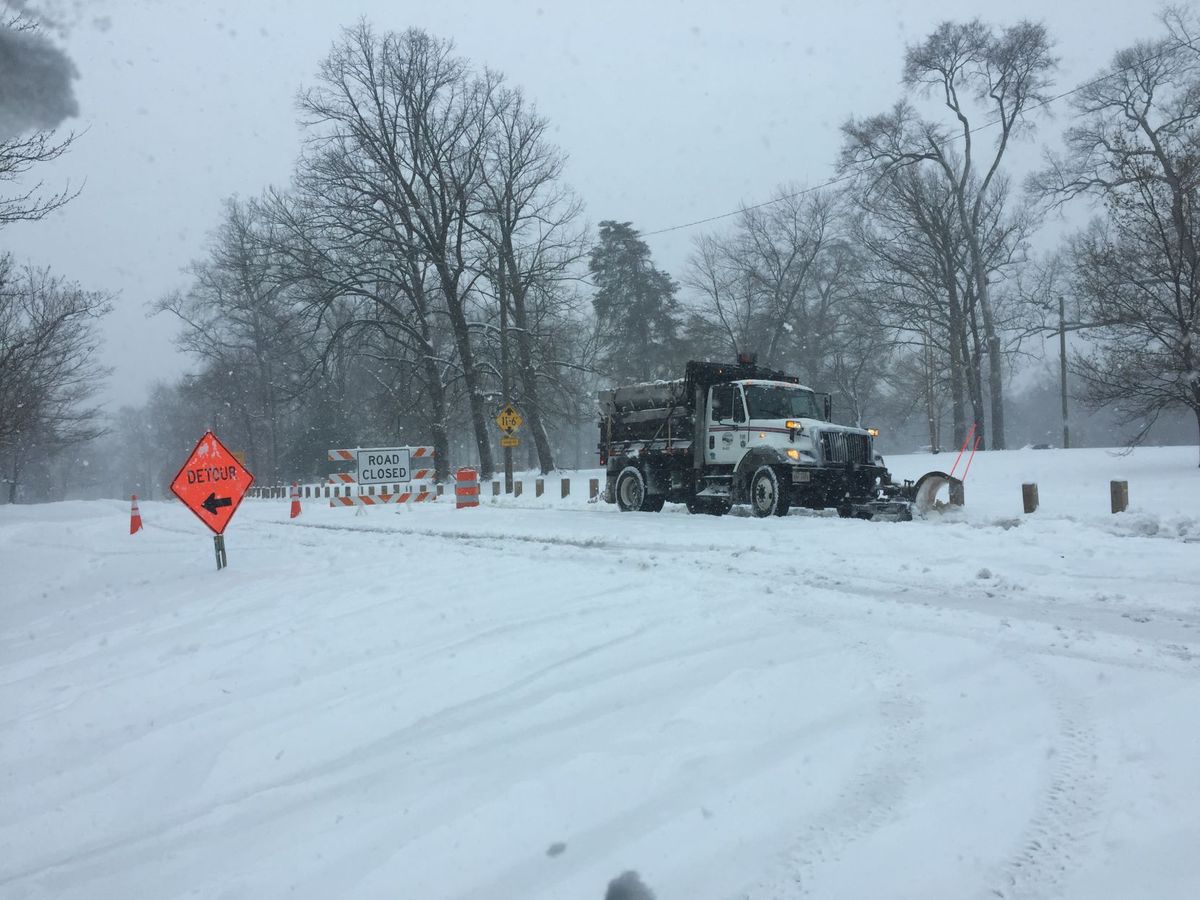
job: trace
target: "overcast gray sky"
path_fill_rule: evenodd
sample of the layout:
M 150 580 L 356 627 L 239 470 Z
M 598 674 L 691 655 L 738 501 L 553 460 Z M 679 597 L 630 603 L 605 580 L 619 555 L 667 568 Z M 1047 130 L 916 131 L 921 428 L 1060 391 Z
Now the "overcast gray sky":
M 973 0 L 844 0 L 816 3 L 646 2 L 410 2 L 406 0 L 197 2 L 192 0 L 48 0 L 65 27 L 58 41 L 77 66 L 79 117 L 66 123 L 84 132 L 69 155 L 37 172 L 51 187 L 86 182 L 81 197 L 42 223 L 19 223 L 0 232 L 0 249 L 119 297 L 106 328 L 105 361 L 115 369 L 107 396 L 112 403 L 141 403 L 152 380 L 174 378 L 191 364 L 171 348 L 172 322 L 146 318 L 147 304 L 187 281 L 181 269 L 201 254 L 224 197 L 253 195 L 269 184 L 286 185 L 299 145 L 293 101 L 343 26 L 364 15 L 380 30 L 419 26 L 456 41 L 460 53 L 520 84 L 554 125 L 556 138 L 571 159 L 566 175 L 585 201 L 588 218 L 630 220 L 644 232 L 713 215 L 765 198 L 782 182 L 814 184 L 831 177 L 843 119 L 880 111 L 898 98 L 902 51 L 944 19 L 979 15 L 1000 25 L 1026 18 L 1045 21 L 1058 43 L 1060 90 L 1095 74 L 1117 48 L 1158 33 L 1154 5 L 1106 0 L 1018 0 L 996 5 Z M 657 263 L 678 278 L 697 228 L 649 238 Z M 1051 141 L 1067 110 L 1061 104 L 1038 138 Z M 1019 158 L 1034 159 L 1032 144 Z

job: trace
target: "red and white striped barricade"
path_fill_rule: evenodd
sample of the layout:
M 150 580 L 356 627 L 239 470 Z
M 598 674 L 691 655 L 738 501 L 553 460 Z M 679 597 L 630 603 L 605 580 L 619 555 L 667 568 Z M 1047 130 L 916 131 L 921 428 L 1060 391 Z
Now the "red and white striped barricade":
M 455 495 L 456 499 L 456 509 L 479 507 L 479 491 L 478 472 L 472 468 L 459 468 L 456 473 Z
M 407 452 L 410 470 L 407 479 L 393 481 L 385 475 L 382 481 L 361 476 L 359 472 L 338 472 L 327 475 L 327 484 L 344 490 L 347 494 L 330 496 L 330 506 L 368 506 L 389 503 L 407 503 L 428 502 L 436 499 L 436 489 L 424 483 L 434 478 L 434 448 L 430 446 L 370 449 L 358 448 L 337 448 L 328 450 L 328 460 L 338 462 L 348 462 L 360 466 L 365 454 Z
M 412 490 L 408 490 L 395 493 L 385 493 L 372 495 L 366 494 L 330 497 L 330 507 L 372 506 L 383 505 L 392 503 L 399 504 L 412 504 L 424 502 L 435 502 L 437 498 L 436 492 L 423 485 Z

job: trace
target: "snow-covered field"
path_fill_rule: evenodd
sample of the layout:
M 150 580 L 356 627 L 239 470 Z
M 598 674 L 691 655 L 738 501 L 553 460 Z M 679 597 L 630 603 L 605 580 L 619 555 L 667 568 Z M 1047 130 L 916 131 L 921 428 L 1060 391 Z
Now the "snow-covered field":
M 803 513 L 780 519 L 620 513 L 586 501 L 586 472 L 567 501 L 530 496 L 457 512 L 450 501 L 413 509 L 332 510 L 312 502 L 291 522 L 286 501 L 245 501 L 227 534 L 230 568 L 215 572 L 208 531 L 177 503 L 143 503 L 146 531 L 129 536 L 127 503 L 84 502 L 0 509 L 0 898 L 359 898 L 602 899 L 612 878 L 634 869 L 660 900 L 801 898 L 1193 898 L 1200 895 L 1200 485 L 1195 448 L 1143 449 L 1126 458 L 1100 450 L 980 453 L 969 474 L 966 509 L 932 522 L 871 523 Z M 888 459 L 894 473 L 910 477 L 953 462 L 945 456 Z M 1108 514 L 1108 479 L 1130 481 L 1131 512 Z M 1039 482 L 1042 510 L 1021 515 L 1020 482 Z

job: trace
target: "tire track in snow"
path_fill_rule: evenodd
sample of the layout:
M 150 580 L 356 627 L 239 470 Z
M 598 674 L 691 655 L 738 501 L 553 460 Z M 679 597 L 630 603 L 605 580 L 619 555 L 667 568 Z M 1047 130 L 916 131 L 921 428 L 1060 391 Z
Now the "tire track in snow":
M 529 547 L 540 545 L 574 550 L 580 556 L 592 553 L 646 558 L 662 553 L 693 557 L 691 565 L 726 574 L 741 574 L 750 578 L 762 578 L 762 564 L 738 564 L 742 557 L 778 557 L 778 548 L 768 547 L 665 543 L 654 541 L 634 542 L 604 537 L 572 538 L 536 534 L 506 535 L 487 532 L 391 527 L 385 524 L 360 527 L 320 523 L 265 522 L 280 528 L 301 528 L 346 533 L 400 534 L 441 539 L 480 549 L 512 554 L 515 545 Z M 789 574 L 828 591 L 915 608 L 1002 618 L 1006 616 L 1040 626 L 1077 626 L 1069 621 L 1064 623 L 1048 598 L 1031 595 L 1025 603 L 1002 603 L 980 588 L 959 586 L 957 595 L 948 597 L 945 590 L 934 589 L 872 569 L 869 574 L 851 569 L 829 576 L 827 568 L 800 568 L 789 566 Z M 1116 627 L 1104 627 L 1101 633 L 1151 648 L 1153 655 L 1107 653 L 1084 646 L 1047 646 L 1039 641 L 1021 641 L 1020 646 L 1028 652 L 1141 669 L 1194 674 L 1200 673 L 1200 651 L 1176 643 L 1167 648 L 1150 636 L 1142 637 L 1129 629 L 1127 620 L 1110 615 Z M 910 620 L 903 626 L 908 630 L 959 636 L 994 643 L 996 637 L 982 629 Z M 1091 620 L 1086 625 L 1095 630 L 1103 621 Z
M 859 758 L 854 774 L 848 779 L 830 804 L 805 826 L 779 875 L 756 885 L 746 896 L 775 900 L 780 897 L 829 895 L 820 890 L 820 869 L 840 861 L 844 848 L 864 839 L 897 818 L 911 783 L 920 775 L 920 749 L 925 742 L 923 722 L 924 705 L 914 693 L 911 681 L 884 646 L 882 636 L 868 641 L 848 642 L 857 650 L 861 650 L 871 666 L 874 681 L 885 686 L 876 701 L 876 713 L 883 726 Z
M 1054 712 L 1056 732 L 1052 745 L 1047 782 L 1038 801 L 1036 810 L 1003 866 L 997 881 L 984 896 L 1006 900 L 1061 895 L 1068 879 L 1086 861 L 1089 845 L 1096 834 L 1095 820 L 1105 788 L 1098 768 L 1094 719 L 1084 695 L 1072 689 L 1047 666 L 1031 658 L 1013 660 L 1025 669 L 1047 696 Z

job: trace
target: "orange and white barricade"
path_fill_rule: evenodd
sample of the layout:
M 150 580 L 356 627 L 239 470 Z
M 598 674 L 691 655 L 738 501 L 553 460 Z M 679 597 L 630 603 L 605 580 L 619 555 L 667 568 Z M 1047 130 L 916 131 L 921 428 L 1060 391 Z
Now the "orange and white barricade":
M 455 495 L 456 499 L 456 509 L 479 507 L 479 489 L 478 474 L 476 470 L 471 468 L 459 468 L 456 473 Z
M 365 494 L 330 497 L 330 507 L 373 506 L 393 503 L 398 504 L 411 504 L 436 501 L 437 497 L 436 490 L 431 490 L 427 485 L 420 485 L 414 488 L 395 493 Z

